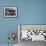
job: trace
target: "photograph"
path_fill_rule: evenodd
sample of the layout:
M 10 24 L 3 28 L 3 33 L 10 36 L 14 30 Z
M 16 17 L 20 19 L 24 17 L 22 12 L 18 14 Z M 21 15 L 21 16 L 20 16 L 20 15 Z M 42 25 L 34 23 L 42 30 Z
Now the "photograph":
M 17 7 L 4 7 L 4 17 L 16 17 L 17 15 Z
M 20 41 L 24 40 L 28 41 L 26 40 L 37 41 L 46 41 L 46 25 L 35 25 L 27 24 L 23 25 L 25 24 L 21 24 L 17 26 L 19 27 L 18 28 L 19 32 L 17 33 L 20 33 L 20 38 L 19 36 Z

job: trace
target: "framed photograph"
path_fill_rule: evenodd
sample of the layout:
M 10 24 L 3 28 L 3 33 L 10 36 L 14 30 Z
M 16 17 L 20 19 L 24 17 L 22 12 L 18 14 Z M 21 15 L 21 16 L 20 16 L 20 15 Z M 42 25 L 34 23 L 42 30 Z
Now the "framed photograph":
M 37 41 L 46 41 L 46 25 L 42 24 L 19 24 L 18 27 L 18 41 L 21 42 L 22 40 L 26 40 Z
M 17 7 L 4 7 L 4 17 L 16 17 L 17 15 Z

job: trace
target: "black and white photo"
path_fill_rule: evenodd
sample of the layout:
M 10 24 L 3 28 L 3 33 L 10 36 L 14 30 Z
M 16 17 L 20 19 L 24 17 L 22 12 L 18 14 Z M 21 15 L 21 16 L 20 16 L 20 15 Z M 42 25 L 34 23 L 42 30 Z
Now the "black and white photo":
M 17 15 L 17 7 L 4 7 L 4 17 L 16 17 Z

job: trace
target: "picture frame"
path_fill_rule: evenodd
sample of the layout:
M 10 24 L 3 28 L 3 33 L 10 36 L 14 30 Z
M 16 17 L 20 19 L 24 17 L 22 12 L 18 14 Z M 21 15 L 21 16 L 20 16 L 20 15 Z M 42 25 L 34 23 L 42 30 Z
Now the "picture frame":
M 8 7 L 4 7 L 4 17 L 17 17 L 17 7 L 13 6 L 6 6 Z
M 46 24 L 18 24 L 18 42 L 21 42 L 21 40 L 28 40 L 35 41 L 46 41 Z M 28 33 L 27 32 L 26 37 L 27 35 L 28 34 L 28 37 L 25 39 L 26 38 L 22 36 L 26 36 L 24 35 L 22 35 L 23 30 L 24 31 L 27 31 L 28 29 Z M 32 32 L 33 32 L 33 33 L 32 34 Z M 25 33 L 23 33 L 23 34 L 24 34 Z M 36 36 L 37 36 L 37 37 L 36 38 Z M 22 38 L 23 39 L 21 39 L 21 38 Z

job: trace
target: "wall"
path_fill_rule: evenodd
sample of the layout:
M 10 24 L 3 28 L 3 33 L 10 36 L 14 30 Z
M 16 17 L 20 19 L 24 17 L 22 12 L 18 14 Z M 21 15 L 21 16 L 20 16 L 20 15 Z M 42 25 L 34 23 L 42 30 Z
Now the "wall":
M 23 24 L 46 24 L 46 20 L 45 22 L 46 16 L 46 0 L 19 0 L 19 5 L 18 3 L 20 13 L 19 11 L 19 18 L 18 18 L 20 22 L 18 23 Z
M 7 45 L 8 41 L 7 37 L 9 33 L 10 32 L 13 31 L 11 32 L 16 32 L 17 33 L 18 32 L 17 27 L 18 24 L 46 24 L 46 0 L 0 0 L 0 44 L 5 44 L 6 43 Z M 4 18 L 3 15 L 4 17 L 3 12 L 3 7 L 5 6 L 16 6 L 18 9 L 18 16 L 15 18 Z M 17 39 L 16 42 L 17 44 Z
M 17 8 L 18 4 L 17 5 L 18 0 L 0 0 L 0 44 L 6 44 L 10 41 L 8 39 L 8 34 L 11 32 L 16 32 L 16 36 L 18 31 L 17 30 L 17 18 L 5 18 L 3 14 L 4 7 L 7 6 L 16 6 Z M 18 37 L 15 42 L 17 43 L 18 41 L 17 42 Z

